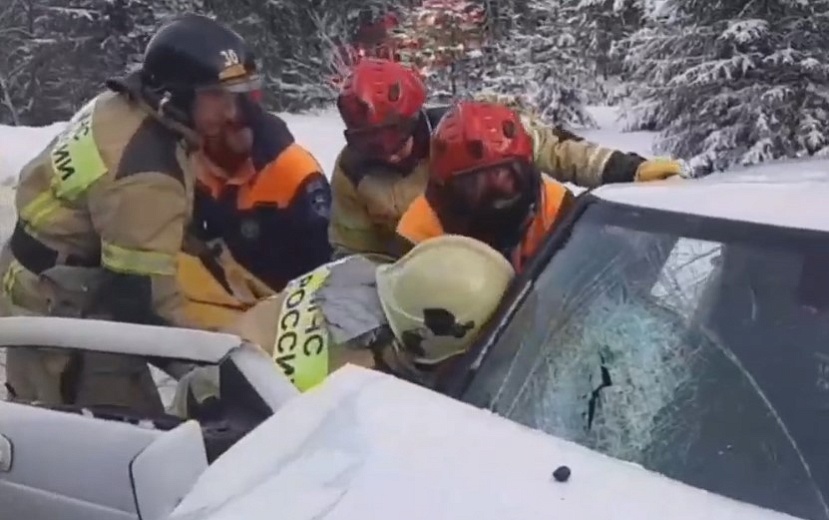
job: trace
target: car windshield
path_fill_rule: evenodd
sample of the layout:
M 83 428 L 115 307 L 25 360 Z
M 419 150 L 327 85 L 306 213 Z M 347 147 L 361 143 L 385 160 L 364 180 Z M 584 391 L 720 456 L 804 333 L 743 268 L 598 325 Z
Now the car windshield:
M 567 239 L 542 268 L 486 354 L 463 397 L 465 401 L 488 408 L 508 418 L 715 493 L 811 520 L 829 518 L 825 498 L 829 485 L 829 236 L 825 233 L 675 214 L 606 202 L 592 198 Z

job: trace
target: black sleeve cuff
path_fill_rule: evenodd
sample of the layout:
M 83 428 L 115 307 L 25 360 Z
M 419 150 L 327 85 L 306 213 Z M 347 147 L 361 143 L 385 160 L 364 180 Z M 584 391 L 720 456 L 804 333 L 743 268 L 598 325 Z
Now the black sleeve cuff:
M 612 153 L 602 173 L 602 184 L 634 182 L 636 178 L 636 174 L 638 167 L 647 159 L 635 153 L 625 153 L 617 151 Z

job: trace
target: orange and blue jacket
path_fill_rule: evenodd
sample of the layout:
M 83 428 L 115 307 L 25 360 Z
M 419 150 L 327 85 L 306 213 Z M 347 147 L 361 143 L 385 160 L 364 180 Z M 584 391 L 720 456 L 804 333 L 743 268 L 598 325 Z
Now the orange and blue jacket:
M 222 239 L 237 262 L 276 291 L 282 290 L 287 282 L 329 261 L 333 252 L 326 236 L 330 218 L 331 198 L 330 185 L 319 164 L 312 154 L 296 142 L 286 123 L 276 115 L 264 112 L 253 125 L 254 141 L 250 160 L 231 176 L 211 175 L 209 166 L 203 167 L 196 186 L 191 234 L 203 240 Z
M 538 207 L 527 227 L 520 231 L 520 237 L 516 244 L 503 248 L 497 247 L 511 263 L 517 272 L 521 272 L 531 258 L 536 252 L 549 232 L 567 215 L 575 200 L 573 193 L 562 184 L 543 175 Z M 440 216 L 429 200 L 428 195 L 422 194 L 413 201 L 398 223 L 397 234 L 402 240 L 400 245 L 403 251 L 407 251 L 415 245 L 428 239 L 459 231 L 450 228 L 451 223 L 442 221 Z

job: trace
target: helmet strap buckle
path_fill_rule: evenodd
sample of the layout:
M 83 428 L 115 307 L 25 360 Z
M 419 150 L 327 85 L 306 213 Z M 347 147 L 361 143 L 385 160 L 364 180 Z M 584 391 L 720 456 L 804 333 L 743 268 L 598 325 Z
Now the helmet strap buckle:
M 167 105 L 172 101 L 172 95 L 169 91 L 165 91 L 161 99 L 158 104 L 157 109 L 158 114 L 164 118 L 166 110 Z

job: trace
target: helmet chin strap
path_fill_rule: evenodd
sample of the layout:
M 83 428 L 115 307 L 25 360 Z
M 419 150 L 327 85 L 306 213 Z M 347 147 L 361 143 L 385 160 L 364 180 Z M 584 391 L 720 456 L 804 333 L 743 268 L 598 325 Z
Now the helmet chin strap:
M 191 129 L 193 128 L 192 122 L 192 118 L 189 113 L 189 108 L 185 109 L 181 106 L 186 104 L 189 107 L 191 100 L 177 99 L 178 95 L 166 89 L 161 95 L 157 90 L 147 89 L 146 95 L 148 102 L 156 109 L 158 117 L 171 120 L 183 125 Z
M 149 114 L 163 125 L 182 137 L 184 143 L 188 149 L 197 148 L 200 140 L 197 134 L 187 122 L 187 118 L 175 107 L 172 93 L 166 91 L 162 94 L 161 89 L 150 86 L 142 76 L 140 72 L 134 72 L 122 78 L 112 78 L 106 81 L 107 87 L 111 90 L 127 97 L 138 104 Z

